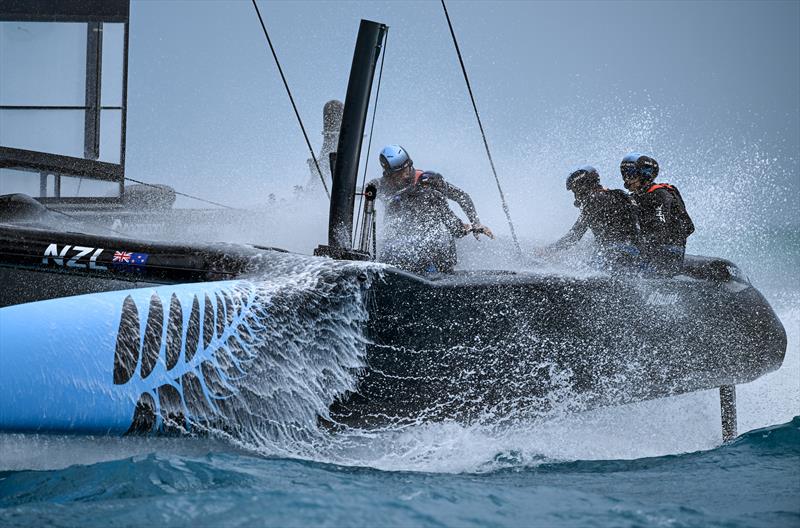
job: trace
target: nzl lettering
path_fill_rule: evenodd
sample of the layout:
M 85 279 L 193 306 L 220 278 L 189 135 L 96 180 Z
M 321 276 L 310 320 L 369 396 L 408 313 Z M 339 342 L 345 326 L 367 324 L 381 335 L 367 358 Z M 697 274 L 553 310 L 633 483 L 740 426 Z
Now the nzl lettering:
M 45 249 L 42 264 L 47 264 L 52 260 L 56 264 L 60 266 L 65 266 L 64 260 L 69 254 L 70 256 L 66 263 L 66 267 L 99 270 L 107 270 L 107 267 L 96 263 L 97 259 L 104 250 L 101 248 L 97 248 L 78 246 L 64 245 L 59 252 L 58 244 L 51 244 Z M 91 257 L 86 258 L 91 253 Z

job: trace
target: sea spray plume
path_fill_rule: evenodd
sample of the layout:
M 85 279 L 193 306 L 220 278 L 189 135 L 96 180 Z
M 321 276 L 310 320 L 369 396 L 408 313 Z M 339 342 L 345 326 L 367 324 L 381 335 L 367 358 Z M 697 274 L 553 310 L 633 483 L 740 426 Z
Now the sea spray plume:
M 261 284 L 259 288 L 269 292 L 269 300 L 261 306 L 267 339 L 260 345 L 257 359 L 253 363 L 248 380 L 236 385 L 246 406 L 244 413 L 237 411 L 235 440 L 245 446 L 273 454 L 298 455 L 314 451 L 314 446 L 325 441 L 316 423 L 319 417 L 328 418 L 328 408 L 335 398 L 355 389 L 358 375 L 365 365 L 366 344 L 362 331 L 367 315 L 363 294 L 370 280 L 363 265 L 343 265 L 326 262 L 322 266 L 300 275 L 288 283 L 281 281 Z
M 115 383 L 145 382 L 153 371 L 166 371 L 174 381 L 143 392 L 130 432 L 195 433 L 221 435 L 251 448 L 300 452 L 316 439 L 318 416 L 326 417 L 328 407 L 335 398 L 355 389 L 356 375 L 364 366 L 365 344 L 361 328 L 368 317 L 363 296 L 379 266 L 336 262 L 281 253 L 255 265 L 271 269 L 259 280 L 237 282 L 234 286 L 193 298 L 191 305 L 183 308 L 174 297 L 165 311 L 160 297 L 154 293 L 148 307 L 137 307 L 130 298 L 125 301 L 115 360 Z M 146 320 L 141 339 L 139 333 L 142 320 Z
M 686 182 L 682 190 L 699 228 L 689 240 L 689 250 L 695 252 L 700 250 L 734 260 L 748 272 L 771 282 L 796 276 L 797 251 L 791 251 L 791 233 L 797 233 L 795 222 L 796 197 L 782 182 L 788 181 L 787 169 L 760 144 L 736 145 L 732 139 L 727 139 L 722 154 L 710 152 L 702 163 L 679 160 L 673 171 L 683 177 Z
M 758 141 L 745 141 L 740 128 L 712 129 L 680 105 L 635 103 L 636 93 L 611 99 L 585 98 L 570 106 L 553 108 L 542 115 L 535 131 L 510 145 L 504 163 L 510 167 L 512 209 L 528 213 L 519 217 L 521 239 L 527 247 L 553 241 L 567 230 L 577 217 L 571 198 L 562 191 L 565 172 L 576 163 L 592 162 L 598 168 L 603 186 L 620 189 L 619 160 L 631 149 L 655 154 L 663 168 L 659 179 L 679 187 L 698 230 L 688 239 L 688 252 L 731 258 L 746 270 L 772 274 L 775 263 L 784 275 L 790 274 L 785 263 L 773 261 L 767 266 L 763 255 L 774 253 L 774 240 L 786 236 L 795 206 L 786 183 L 797 166 L 797 159 L 779 154 L 781 148 Z M 479 246 L 464 244 L 459 246 L 461 266 L 475 269 L 486 261 L 487 253 L 496 252 L 500 244 Z M 690 132 L 701 129 L 707 131 L 700 142 Z M 741 129 L 749 126 L 748 116 L 741 116 Z M 574 266 L 567 265 L 563 273 L 571 276 Z M 492 210 L 486 210 L 486 222 L 492 222 Z M 591 246 L 591 237 L 586 238 L 580 245 Z M 575 248 L 566 255 L 582 252 Z M 495 262 L 506 259 L 493 255 Z

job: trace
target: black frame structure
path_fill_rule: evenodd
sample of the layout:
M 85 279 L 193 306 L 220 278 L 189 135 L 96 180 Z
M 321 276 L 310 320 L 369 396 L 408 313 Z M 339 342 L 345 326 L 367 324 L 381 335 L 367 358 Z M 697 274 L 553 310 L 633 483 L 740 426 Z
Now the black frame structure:
M 382 49 L 382 45 L 388 26 L 380 23 L 367 20 L 361 20 L 352 62 L 343 112 L 336 154 L 332 153 L 331 161 L 333 178 L 329 214 L 328 245 L 320 245 L 313 254 L 352 260 L 369 260 L 369 254 L 353 249 L 353 218 L 358 169 L 369 102 L 376 66 Z
M 126 141 L 127 91 L 130 0 L 82 0 L 77 2 L 58 0 L 0 0 L 0 22 L 62 22 L 87 24 L 85 98 L 85 106 L 42 106 L 0 105 L 0 110 L 72 110 L 84 112 L 84 158 L 15 148 L 0 145 L 0 167 L 40 173 L 40 202 L 91 205 L 112 205 L 121 203 L 124 190 L 124 176 Z M 102 29 L 103 23 L 122 23 L 124 28 L 123 39 L 122 88 L 120 106 L 101 106 Z M 120 155 L 118 164 L 99 161 L 100 149 L 100 118 L 102 110 L 120 110 Z M 118 183 L 119 192 L 117 197 L 60 197 L 61 176 L 77 177 Z M 47 177 L 52 174 L 55 179 L 53 197 L 46 197 Z

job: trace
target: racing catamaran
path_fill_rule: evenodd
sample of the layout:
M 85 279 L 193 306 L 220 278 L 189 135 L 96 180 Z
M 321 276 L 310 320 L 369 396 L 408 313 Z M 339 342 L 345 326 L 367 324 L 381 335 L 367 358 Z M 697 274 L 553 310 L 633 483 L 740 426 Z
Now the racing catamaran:
M 117 434 L 195 432 L 200 424 L 221 423 L 225 405 L 235 405 L 236 381 L 248 377 L 248 366 L 271 335 L 254 284 L 267 275 L 286 273 L 285 259 L 373 260 L 374 195 L 366 195 L 360 241 L 354 245 L 353 226 L 358 167 L 373 80 L 387 27 L 362 19 L 355 48 L 336 152 L 330 159 L 332 179 L 328 241 L 311 256 L 293 255 L 272 247 L 223 244 L 173 244 L 122 236 L 109 227 L 104 234 L 80 231 L 80 213 L 89 209 L 96 218 L 125 212 L 124 141 L 128 27 L 128 0 L 91 3 L 4 3 L 0 22 L 82 22 L 87 30 L 86 106 L 85 153 L 80 157 L 0 145 L 0 177 L 39 176 L 41 193 L 34 198 L 18 192 L 0 198 L 0 431 L 75 432 Z M 375 427 L 424 419 L 473 420 L 552 405 L 551 390 L 564 381 L 584 408 L 658 398 L 699 390 L 720 389 L 724 440 L 736 436 L 735 387 L 780 368 L 786 351 L 786 332 L 769 304 L 734 263 L 713 257 L 688 256 L 682 273 L 672 277 L 611 276 L 569 277 L 534 271 L 468 271 L 424 276 L 389 267 L 344 274 L 338 279 L 359 284 L 369 316 L 362 326 L 367 340 L 364 365 L 357 369 L 357 385 L 331 401 L 326 422 L 336 426 Z M 107 24 L 120 24 L 124 51 L 122 97 L 118 106 L 122 134 L 118 159 L 99 161 L 101 46 L 96 37 Z M 116 186 L 116 197 L 62 197 L 60 192 L 71 178 Z M 23 105 L 0 105 L 0 111 L 24 111 Z

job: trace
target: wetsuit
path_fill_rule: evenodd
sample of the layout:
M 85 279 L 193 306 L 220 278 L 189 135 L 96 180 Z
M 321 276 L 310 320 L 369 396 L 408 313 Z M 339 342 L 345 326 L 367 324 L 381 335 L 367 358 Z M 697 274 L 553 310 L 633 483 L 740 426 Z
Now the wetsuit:
M 478 224 L 479 220 L 473 202 L 467 193 L 446 181 L 440 174 L 429 171 L 416 171 L 412 181 L 405 180 L 397 181 L 388 176 L 369 182 L 377 187 L 378 197 L 385 205 L 384 239 L 378 260 L 418 273 L 429 272 L 451 273 L 457 262 L 455 240 L 468 233 L 462 221 L 449 207 L 448 200 L 453 200 L 463 209 L 472 224 Z
M 581 210 L 580 216 L 568 233 L 551 246 L 557 249 L 569 247 L 581 239 L 590 228 L 595 238 L 599 264 L 603 267 L 614 267 L 618 265 L 632 265 L 638 253 L 637 247 L 638 231 L 636 212 L 628 194 L 624 190 L 599 188 L 590 192 L 585 200 L 576 204 Z
M 632 202 L 636 208 L 640 229 L 639 245 L 643 258 L 659 271 L 671 273 L 678 272 L 682 268 L 687 237 L 694 232 L 694 225 L 686 210 L 684 202 L 677 188 L 668 184 L 652 184 L 646 188 L 632 195 Z

